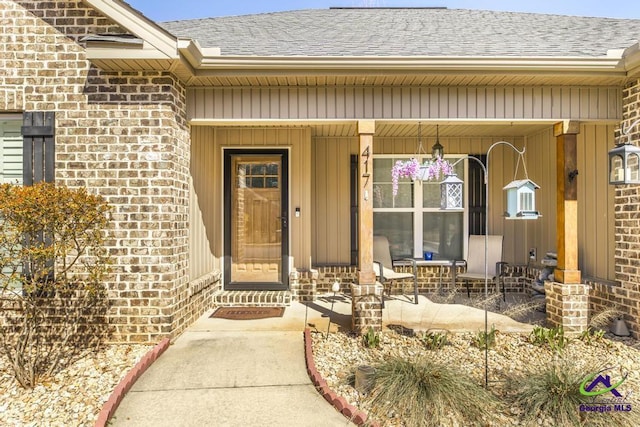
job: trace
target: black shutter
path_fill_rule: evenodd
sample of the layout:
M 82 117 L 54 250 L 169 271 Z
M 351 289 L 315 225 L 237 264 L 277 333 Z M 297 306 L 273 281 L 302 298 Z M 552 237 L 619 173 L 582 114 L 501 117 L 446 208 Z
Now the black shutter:
M 482 167 L 475 161 L 469 161 L 468 168 L 468 179 L 469 221 L 469 235 L 485 235 L 486 213 L 486 194 L 484 180 L 485 179 Z M 480 160 L 486 166 L 486 155 L 472 155 Z
M 23 117 L 23 124 L 21 131 L 23 138 L 23 185 L 30 186 L 41 181 L 53 183 L 55 179 L 55 112 L 24 112 Z M 45 264 L 49 271 L 46 277 L 42 278 L 43 283 L 54 281 L 54 261 L 50 260 Z M 43 232 L 39 232 L 36 236 L 37 241 L 49 247 L 52 243 L 52 238 Z M 32 266 L 25 262 L 22 273 L 28 276 L 32 274 Z M 41 296 L 49 296 L 46 290 L 39 289 L 35 291 Z M 27 238 L 24 245 L 30 245 L 29 239 Z
M 54 182 L 55 176 L 55 112 L 25 112 L 23 115 L 23 124 L 22 128 L 23 142 L 23 177 L 24 185 L 32 185 L 35 183 L 43 181 L 48 182 Z
M 357 266 L 358 262 L 358 199 L 358 180 L 359 176 L 358 172 L 359 160 L 358 155 L 350 155 L 350 216 L 351 240 L 350 244 L 351 254 L 351 266 Z

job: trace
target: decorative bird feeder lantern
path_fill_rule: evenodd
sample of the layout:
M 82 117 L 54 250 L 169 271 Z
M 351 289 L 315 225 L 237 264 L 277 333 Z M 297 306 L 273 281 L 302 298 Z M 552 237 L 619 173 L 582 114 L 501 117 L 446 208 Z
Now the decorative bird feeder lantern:
M 515 180 L 506 185 L 503 189 L 507 194 L 507 210 L 504 215 L 508 219 L 537 219 L 540 215 L 536 209 L 535 196 L 535 190 L 541 188 L 535 183 L 527 178 L 521 180 Z

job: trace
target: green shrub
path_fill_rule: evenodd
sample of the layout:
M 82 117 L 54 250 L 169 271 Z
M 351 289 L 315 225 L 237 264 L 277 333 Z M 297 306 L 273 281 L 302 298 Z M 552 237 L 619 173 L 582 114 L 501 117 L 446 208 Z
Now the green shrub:
M 611 411 L 604 413 L 580 412 L 580 405 L 589 403 L 591 406 L 599 404 L 593 402 L 593 398 L 580 394 L 580 385 L 590 373 L 599 372 L 601 367 L 594 366 L 580 367 L 572 360 L 556 360 L 539 370 L 529 372 L 525 375 L 511 380 L 510 385 L 512 404 L 519 407 L 524 425 L 538 425 L 540 417 L 549 419 L 552 423 L 544 425 L 565 426 L 633 426 L 640 425 L 640 413 L 636 411 L 627 412 Z
M 373 327 L 369 327 L 367 331 L 363 336 L 363 344 L 368 348 L 377 348 L 380 344 L 380 337 L 379 333 L 374 330 Z
M 52 375 L 58 367 L 71 362 L 82 350 L 98 344 L 106 331 L 105 319 L 108 303 L 102 279 L 109 267 L 109 258 L 104 243 L 104 231 L 108 226 L 108 205 L 101 197 L 88 194 L 84 189 L 75 190 L 43 183 L 32 186 L 0 185 L 0 316 L 0 349 L 7 357 L 16 379 L 23 387 L 34 387 L 41 375 Z
M 496 337 L 496 332 L 495 327 L 496 326 L 492 325 L 491 330 L 487 332 L 483 331 L 478 331 L 472 339 L 472 344 L 476 347 L 480 349 L 489 349 L 495 347 Z
M 565 348 L 568 343 L 568 340 L 565 336 L 562 326 L 558 326 L 551 328 L 546 328 L 538 326 L 535 326 L 529 336 L 529 342 L 534 345 L 539 346 L 547 345 L 552 351 L 561 352 Z
M 394 358 L 375 366 L 375 385 L 370 395 L 373 413 L 383 420 L 392 412 L 402 420 L 404 426 L 433 426 L 450 425 L 453 418 L 460 425 L 486 425 L 500 407 L 499 402 L 487 391 L 468 376 L 456 370 L 425 358 L 417 361 L 410 361 L 399 358 Z
M 579 339 L 589 346 L 596 342 L 600 342 L 604 336 L 605 332 L 604 330 L 595 330 L 589 327 L 580 334 Z
M 437 350 L 443 348 L 448 342 L 448 334 L 445 330 L 444 332 L 427 331 L 419 338 L 428 350 Z

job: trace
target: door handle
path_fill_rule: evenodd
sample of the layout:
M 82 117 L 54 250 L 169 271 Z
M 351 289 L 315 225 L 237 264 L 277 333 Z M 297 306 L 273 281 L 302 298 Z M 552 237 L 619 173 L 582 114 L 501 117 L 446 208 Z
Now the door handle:
M 287 228 L 288 221 L 287 216 L 284 216 L 284 214 L 281 218 L 282 229 Z

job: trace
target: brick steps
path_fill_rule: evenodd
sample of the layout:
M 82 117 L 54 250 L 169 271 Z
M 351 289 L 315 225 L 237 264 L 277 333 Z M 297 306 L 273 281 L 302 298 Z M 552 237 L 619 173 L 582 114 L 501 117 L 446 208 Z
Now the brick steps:
M 285 307 L 291 305 L 292 295 L 290 291 L 226 291 L 222 290 L 213 293 L 213 303 L 215 306 L 252 307 Z

